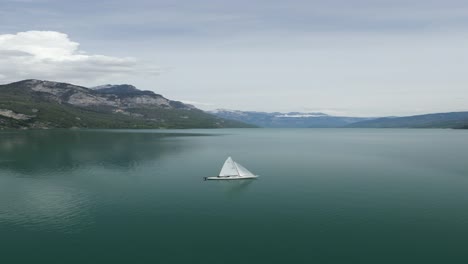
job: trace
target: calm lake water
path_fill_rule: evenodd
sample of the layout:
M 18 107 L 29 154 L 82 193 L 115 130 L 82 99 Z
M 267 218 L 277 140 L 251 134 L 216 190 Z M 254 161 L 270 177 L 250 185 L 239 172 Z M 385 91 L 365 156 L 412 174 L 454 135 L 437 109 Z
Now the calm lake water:
M 0 263 L 468 263 L 468 130 L 387 129 L 225 129 L 219 130 L 73 130 L 0 132 Z M 229 155 L 254 173 L 261 175 L 258 180 L 225 182 L 203 181 L 203 177 L 217 175 L 225 159 Z

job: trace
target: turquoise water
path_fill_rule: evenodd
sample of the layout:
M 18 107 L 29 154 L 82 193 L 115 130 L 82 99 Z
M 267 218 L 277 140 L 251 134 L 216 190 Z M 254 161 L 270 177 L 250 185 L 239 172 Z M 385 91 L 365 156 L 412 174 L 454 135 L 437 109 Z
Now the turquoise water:
M 378 129 L 225 129 L 213 130 L 66 130 L 0 132 L 0 263 L 468 263 L 468 130 Z M 228 155 L 261 177 L 257 180 L 224 182 L 202 181 L 203 176 L 216 176 Z

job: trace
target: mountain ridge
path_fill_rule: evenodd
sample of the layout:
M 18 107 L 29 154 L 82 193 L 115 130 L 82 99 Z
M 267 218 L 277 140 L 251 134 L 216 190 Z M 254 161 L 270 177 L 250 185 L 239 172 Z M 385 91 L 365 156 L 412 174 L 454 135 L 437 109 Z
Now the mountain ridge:
M 351 123 L 371 119 L 373 118 L 357 117 L 333 116 L 318 112 L 309 112 L 305 113 L 301 112 L 269 112 L 249 111 L 217 109 L 207 112 L 223 118 L 230 119 L 258 126 L 270 128 L 334 128 L 343 127 Z
M 93 89 L 67 83 L 29 79 L 8 84 L 0 85 L 0 128 L 69 128 L 73 127 L 96 128 L 211 128 L 234 127 L 253 127 L 239 122 L 223 119 L 206 113 L 190 105 L 168 99 L 151 91 L 142 91 L 131 85 L 108 85 L 104 87 Z
M 370 117 L 358 117 L 334 116 L 319 112 L 267 112 L 217 109 L 208 112 L 220 117 L 239 121 L 263 127 L 278 128 L 455 128 L 468 129 L 468 111 L 437 113 L 433 113 L 420 115 L 404 116 Z
M 432 113 L 430 114 L 416 115 L 400 117 L 390 117 L 380 118 L 358 122 L 349 125 L 346 127 L 355 128 L 468 128 L 468 111 L 462 111 L 460 112 Z

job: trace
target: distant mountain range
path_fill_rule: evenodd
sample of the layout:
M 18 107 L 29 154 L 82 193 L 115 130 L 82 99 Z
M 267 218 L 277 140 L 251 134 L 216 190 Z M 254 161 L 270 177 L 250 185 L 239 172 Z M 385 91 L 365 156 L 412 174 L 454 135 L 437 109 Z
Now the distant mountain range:
M 208 112 L 223 118 L 235 120 L 261 127 L 272 128 L 329 128 L 344 127 L 350 124 L 361 121 L 369 120 L 374 118 L 350 117 L 332 116 L 322 113 L 312 113 L 290 112 L 286 113 L 274 112 L 266 112 L 244 111 L 219 109 Z
M 99 86 L 92 89 L 72 84 L 37 80 L 25 80 L 0 86 L 0 128 L 139 128 L 214 128 L 237 127 L 253 127 L 237 121 L 228 120 L 209 114 L 190 105 L 177 101 L 173 101 L 151 91 L 142 91 L 131 85 L 109 85 Z
M 468 128 L 468 112 L 462 112 L 442 113 L 401 117 L 391 117 L 371 118 L 353 117 L 333 116 L 322 113 L 311 113 L 291 112 L 287 113 L 273 112 L 260 112 L 248 111 L 228 110 L 221 109 L 208 112 L 223 118 L 235 120 L 261 127 L 274 128 Z
M 360 117 L 332 116 L 322 113 L 311 113 L 291 112 L 287 113 L 228 110 L 218 110 L 205 112 L 191 105 L 168 99 L 151 91 L 143 91 L 129 84 L 115 85 L 105 85 L 89 88 L 66 83 L 36 80 L 25 80 L 0 86 L 0 129 L 11 128 L 185 128 L 219 128 L 242 127 L 293 128 L 337 128 L 341 127 L 352 128 L 463 128 L 468 129 L 468 112 L 461 112 L 441 113 L 401 117 L 366 118 Z
M 440 113 L 420 115 L 411 116 L 403 117 L 394 117 L 380 118 L 358 122 L 347 125 L 347 127 L 364 128 L 463 128 L 468 129 L 468 112 L 450 112 L 448 113 Z

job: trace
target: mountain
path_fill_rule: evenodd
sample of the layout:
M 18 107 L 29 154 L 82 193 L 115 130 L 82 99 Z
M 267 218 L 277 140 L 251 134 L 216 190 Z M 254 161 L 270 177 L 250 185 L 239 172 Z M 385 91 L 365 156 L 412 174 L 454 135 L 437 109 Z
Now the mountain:
M 372 120 L 368 120 L 355 123 L 349 125 L 346 127 L 367 128 L 468 128 L 468 112 L 450 112 L 448 113 L 440 113 L 420 115 L 402 117 L 380 118 Z
M 194 106 L 177 101 L 172 101 L 165 98 L 161 95 L 155 93 L 151 91 L 146 91 L 138 90 L 135 86 L 126 84 L 118 85 L 114 85 L 108 84 L 91 88 L 97 93 L 103 95 L 111 95 L 118 98 L 121 102 L 122 101 L 129 103 L 132 101 L 138 104 L 156 104 L 165 107 L 180 109 L 196 109 Z
M 291 112 L 287 113 L 273 112 L 269 113 L 265 112 L 243 111 L 218 109 L 213 111 L 208 112 L 219 117 L 238 121 L 262 127 L 275 128 L 328 128 L 343 127 L 356 122 L 373 119 L 372 118 L 352 117 L 332 116 L 322 113 L 309 113 Z
M 74 127 L 85 128 L 212 128 L 235 127 L 253 127 L 236 121 L 228 120 L 211 115 L 190 105 L 168 99 L 151 91 L 142 91 L 130 85 L 108 85 L 97 87 L 93 89 L 66 83 L 36 80 L 25 80 L 0 86 L 0 128 L 70 128 Z
M 103 85 L 90 88 L 98 93 L 103 94 L 128 95 L 155 95 L 160 96 L 151 91 L 143 91 L 136 88 L 135 86 L 127 84 L 114 85 L 110 84 L 105 84 L 107 85 Z

